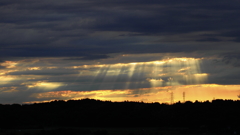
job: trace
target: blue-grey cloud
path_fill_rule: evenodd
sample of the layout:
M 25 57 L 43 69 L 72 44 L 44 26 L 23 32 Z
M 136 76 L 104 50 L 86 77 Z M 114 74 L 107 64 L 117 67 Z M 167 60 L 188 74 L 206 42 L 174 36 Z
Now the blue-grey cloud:
M 216 53 L 220 54 L 225 52 L 225 45 L 228 44 L 228 48 L 235 48 L 234 42 L 239 42 L 239 19 L 237 19 L 240 12 L 240 3 L 236 0 L 232 0 L 226 3 L 224 0 L 216 1 L 197 1 L 193 2 L 188 0 L 180 1 L 136 1 L 132 1 L 118 0 L 113 2 L 108 0 L 100 1 L 93 0 L 89 1 L 81 1 L 71 0 L 67 2 L 54 0 L 37 2 L 21 1 L 7 1 L 3 0 L 1 3 L 1 34 L 0 39 L 1 51 L 0 55 L 6 57 L 47 57 L 52 56 L 56 57 L 67 56 L 78 56 L 85 60 L 107 58 L 110 53 L 143 53 L 184 52 L 204 51 L 213 52 L 217 49 Z M 115 35 L 106 35 L 110 32 L 115 32 Z M 189 41 L 192 45 L 186 45 Z M 97 35 L 94 33 L 101 33 Z

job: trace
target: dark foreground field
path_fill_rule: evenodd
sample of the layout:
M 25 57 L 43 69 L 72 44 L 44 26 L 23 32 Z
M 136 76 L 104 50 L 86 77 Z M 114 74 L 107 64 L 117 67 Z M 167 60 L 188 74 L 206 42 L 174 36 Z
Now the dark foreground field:
M 16 134 L 27 135 L 55 135 L 53 134 L 62 135 L 176 135 L 183 134 L 196 135 L 207 134 L 212 135 L 216 134 L 223 135 L 240 134 L 240 101 L 224 100 L 217 100 L 202 102 L 195 102 L 193 103 L 188 101 L 184 103 L 179 102 L 172 105 L 156 103 L 130 102 L 129 101 L 121 102 L 102 101 L 91 99 L 83 99 L 81 100 L 57 101 L 45 103 L 30 104 L 22 105 L 18 104 L 4 105 L 0 105 L 0 135 L 12 135 Z
M 51 127 L 53 128 L 37 129 L 14 129 L 2 130 L 0 134 L 3 135 L 236 135 L 239 133 L 238 132 L 234 130 L 226 129 L 224 132 L 213 129 L 212 130 L 208 130 L 200 128 L 186 128 L 180 127 L 182 128 L 172 127 L 150 127 L 120 128 L 100 128 L 86 127 L 82 128 L 64 127 Z

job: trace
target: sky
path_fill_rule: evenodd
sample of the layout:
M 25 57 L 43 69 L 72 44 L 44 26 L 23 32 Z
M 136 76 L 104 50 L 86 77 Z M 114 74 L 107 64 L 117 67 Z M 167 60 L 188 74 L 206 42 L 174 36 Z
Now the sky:
M 0 0 L 0 104 L 47 102 L 54 100 L 64 100 L 89 98 L 112 101 L 135 101 L 168 103 L 190 101 L 203 101 L 217 99 L 228 99 L 237 100 L 240 93 L 240 5 L 239 0 L 155 0 L 59 0 L 43 0 L 39 1 L 19 0 Z

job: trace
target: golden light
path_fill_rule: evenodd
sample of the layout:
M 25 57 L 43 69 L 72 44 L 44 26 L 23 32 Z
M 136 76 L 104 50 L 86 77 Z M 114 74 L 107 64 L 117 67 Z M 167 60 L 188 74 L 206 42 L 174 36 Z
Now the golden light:
M 55 82 L 38 82 L 36 83 L 35 83 L 28 85 L 29 84 L 25 85 L 29 88 L 33 88 L 36 87 L 46 90 L 50 90 L 55 89 L 59 87 L 65 85 L 63 83 Z
M 178 72 L 182 72 L 186 71 L 190 69 L 190 67 L 185 67 L 180 69 L 179 68 Z
M 0 75 L 7 75 L 9 73 L 14 72 L 19 70 L 0 70 Z
M 171 95 L 172 93 L 174 97 L 173 101 L 175 102 L 179 101 L 182 102 L 187 101 L 191 101 L 193 102 L 197 100 L 200 101 L 204 101 L 208 100 L 210 101 L 214 99 L 229 99 L 236 100 L 238 99 L 237 95 L 238 95 L 240 91 L 239 86 L 240 88 L 240 85 L 228 85 L 208 84 L 200 84 L 196 85 L 189 85 L 173 86 L 169 86 L 149 88 L 134 89 L 118 90 L 106 90 L 84 91 L 70 91 L 72 90 L 64 91 L 46 92 L 33 94 L 32 97 L 34 97 L 40 99 L 44 99 L 49 98 L 50 100 L 54 98 L 67 99 L 76 99 L 90 98 L 103 100 L 120 101 L 139 101 L 150 102 L 171 103 Z M 140 91 L 139 93 L 133 94 L 135 90 Z M 183 100 L 183 92 L 185 96 Z
M 189 58 L 183 57 L 185 58 L 170 58 L 156 61 L 140 62 L 123 63 L 109 64 L 86 65 L 69 67 L 70 68 L 79 69 L 83 68 L 88 69 L 94 69 L 92 70 L 78 71 L 80 72 L 78 76 L 93 76 L 92 82 L 89 82 L 89 85 L 96 83 L 101 83 L 98 85 L 99 89 L 105 89 L 114 88 L 115 81 L 117 84 L 117 79 L 121 78 L 125 80 L 125 89 L 128 89 L 133 78 L 145 78 L 145 80 L 137 82 L 134 85 L 137 87 L 141 85 L 148 80 L 152 88 L 167 85 L 173 86 L 177 85 L 194 84 L 204 83 L 207 79 L 208 74 L 201 73 L 200 64 L 201 59 L 193 58 Z M 170 80 L 166 78 L 173 78 Z M 184 80 L 187 83 L 183 83 Z M 150 78 L 153 80 L 146 79 Z
M 35 66 L 31 63 L 25 63 L 25 65 L 21 67 L 18 66 L 23 64 L 11 61 L 6 61 L 1 66 L 5 66 L 9 69 L 4 69 L 0 74 L 0 85 L 7 84 L 19 78 L 26 81 L 20 85 L 27 86 L 29 91 L 35 89 L 43 92 L 31 95 L 39 99 L 48 98 L 51 100 L 55 98 L 71 99 L 92 98 L 104 100 L 121 101 L 127 100 L 151 102 L 170 102 L 170 95 L 168 91 L 174 92 L 175 101 L 182 100 L 182 92 L 186 92 L 187 98 L 189 94 L 189 100 L 198 99 L 210 99 L 211 95 L 206 89 L 210 89 L 214 91 L 214 88 L 220 88 L 220 86 L 214 86 L 214 84 L 208 85 L 203 85 L 206 81 L 208 77 L 208 74 L 202 72 L 200 66 L 202 59 L 188 58 L 169 58 L 161 60 L 142 62 L 138 62 L 134 61 L 127 63 L 104 64 L 99 62 L 93 62 L 96 64 L 90 64 L 82 63 L 78 65 L 73 65 L 66 67 L 61 67 L 68 71 L 75 70 L 70 74 L 63 75 L 69 77 L 75 77 L 73 82 L 69 83 L 69 87 L 62 89 L 65 84 L 61 82 L 56 82 L 51 78 L 56 78 L 56 76 L 52 77 L 48 70 L 58 68 L 53 64 L 38 66 L 42 64 L 38 63 Z M 44 69 L 48 69 L 47 74 L 35 75 L 31 70 L 43 70 L 44 74 Z M 12 76 L 6 74 L 16 71 L 24 71 L 16 73 L 19 75 Z M 78 92 L 76 86 L 82 86 Z M 45 81 L 37 81 L 38 79 L 43 80 L 43 77 Z M 64 77 L 60 80 L 64 82 Z M 71 74 L 76 72 L 79 74 Z M 201 98 L 196 95 L 201 95 Z M 226 86 L 221 86 L 223 88 Z
M 11 83 L 13 81 L 17 79 L 16 77 L 12 76 L 0 76 L 0 85 Z
M 74 99 L 91 98 L 103 100 L 109 100 L 122 101 L 126 99 L 127 96 L 131 94 L 131 91 L 129 90 L 107 90 L 89 91 L 73 91 L 70 90 L 66 91 L 58 91 L 52 92 L 36 93 L 32 94 L 31 98 L 32 97 L 34 97 L 39 99 L 44 98 L 61 98 Z
M 74 99 L 91 98 L 103 100 L 120 101 L 128 100 L 131 101 L 157 102 L 170 103 L 171 96 L 168 90 L 172 88 L 172 86 L 166 86 L 164 87 L 156 87 L 152 89 L 150 88 L 146 88 L 138 89 L 142 92 L 141 93 L 139 96 L 133 95 L 132 92 L 137 89 L 119 90 L 109 90 L 87 91 L 58 91 L 54 92 L 36 93 L 31 96 L 41 99 L 42 98 L 68 98 Z M 238 99 L 237 95 L 239 92 L 239 85 L 233 85 L 229 86 L 225 85 L 215 85 L 217 84 L 207 85 L 202 84 L 200 85 L 184 85 L 175 87 L 174 92 L 174 100 L 175 102 L 179 101 L 183 102 L 183 92 L 186 93 L 186 97 L 185 97 L 187 101 L 192 101 L 194 102 L 195 100 L 202 101 L 217 99 Z M 227 89 L 223 87 L 228 87 L 231 89 Z
M 15 68 L 18 63 L 13 61 L 5 61 L 5 62 L 1 64 L 1 66 L 5 66 L 7 68 Z
M 38 67 L 30 67 L 26 69 L 30 70 L 40 70 L 42 68 Z
M 0 88 L 0 92 L 8 92 L 6 93 L 18 92 L 17 87 L 12 87 L 14 86 L 10 87 L 2 87 Z

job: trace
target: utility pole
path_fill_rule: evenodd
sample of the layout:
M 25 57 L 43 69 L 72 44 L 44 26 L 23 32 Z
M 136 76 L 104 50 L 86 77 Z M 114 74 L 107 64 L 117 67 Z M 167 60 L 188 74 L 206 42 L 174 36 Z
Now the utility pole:
M 185 102 L 185 92 L 183 92 L 183 102 Z
M 175 103 L 174 102 L 174 96 L 173 92 L 169 93 L 171 94 L 171 104 Z

